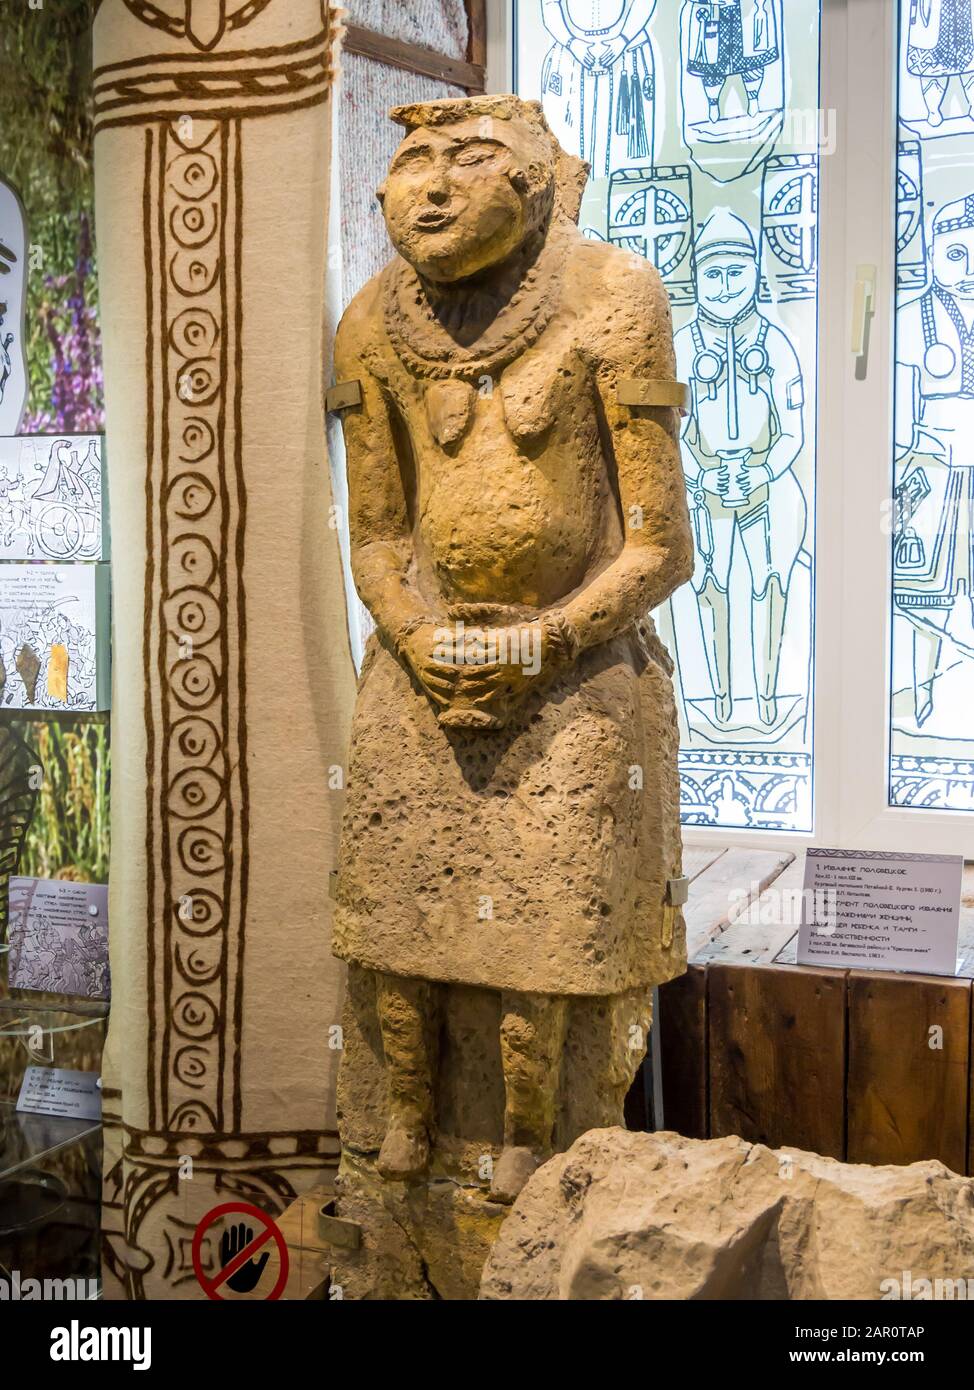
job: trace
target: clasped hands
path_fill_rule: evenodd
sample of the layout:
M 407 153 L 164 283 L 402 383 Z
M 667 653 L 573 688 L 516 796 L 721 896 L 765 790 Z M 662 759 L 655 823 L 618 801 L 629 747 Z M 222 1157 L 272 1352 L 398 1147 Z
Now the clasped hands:
M 723 499 L 731 490 L 732 482 L 747 500 L 754 491 L 770 482 L 770 471 L 765 464 L 751 464 L 752 451 L 748 450 L 741 457 L 731 461 L 723 460 L 718 467 L 705 470 L 700 479 L 707 491 L 715 492 Z M 732 465 L 735 470 L 732 476 L 731 469 Z
M 554 623 L 541 619 L 505 627 L 469 626 L 428 621 L 414 627 L 397 642 L 398 651 L 415 676 L 443 722 L 450 722 L 449 713 L 463 710 L 465 722 L 500 727 L 507 723 L 515 705 L 572 659 Z
M 597 53 L 595 44 L 588 44 L 583 40 L 575 38 L 569 44 L 569 51 L 585 69 L 595 75 L 605 72 L 621 57 L 628 44 L 625 36 L 619 35 L 603 41 Z

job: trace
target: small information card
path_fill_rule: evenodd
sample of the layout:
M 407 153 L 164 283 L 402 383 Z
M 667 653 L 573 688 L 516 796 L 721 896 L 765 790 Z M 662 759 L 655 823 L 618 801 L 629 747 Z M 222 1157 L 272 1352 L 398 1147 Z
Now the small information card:
M 26 1068 L 16 1108 L 21 1112 L 98 1121 L 101 1117 L 101 1098 L 100 1079 L 97 1073 L 46 1067 L 32 1066 Z
M 797 963 L 953 975 L 956 971 L 963 856 L 855 851 L 814 848 L 807 850 Z

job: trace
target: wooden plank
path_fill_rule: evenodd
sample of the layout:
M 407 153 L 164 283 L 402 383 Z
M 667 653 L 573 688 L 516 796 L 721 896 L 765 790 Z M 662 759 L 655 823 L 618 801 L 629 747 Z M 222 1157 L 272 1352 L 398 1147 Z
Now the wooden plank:
M 659 1018 L 663 1087 L 663 1116 L 665 1128 L 693 1138 L 708 1138 L 706 972 L 704 967 L 691 964 L 686 974 L 659 986 Z
M 465 89 L 470 93 L 482 93 L 485 88 L 485 69 L 483 65 L 453 58 L 416 44 L 387 36 L 354 24 L 350 24 L 346 26 L 343 46 L 345 50 L 385 64 L 439 80 Z
M 694 959 L 705 946 L 724 931 L 742 912 L 749 901 L 760 894 L 795 858 L 790 852 L 743 849 L 731 847 L 691 883 L 689 900 L 684 911 L 687 928 L 687 947 L 689 959 Z
M 733 1134 L 774 1147 L 787 1145 L 838 1158 L 844 1157 L 845 1021 L 846 972 L 828 969 L 712 964 L 707 967 L 707 999 L 711 1137 Z
M 487 60 L 487 23 L 486 0 L 464 0 L 468 24 L 467 61 L 474 66 L 485 69 Z
M 696 953 L 695 960 L 699 962 L 719 962 L 731 964 L 771 964 L 778 958 L 778 954 L 796 934 L 799 923 L 804 871 L 804 855 L 800 854 L 762 892 L 750 901 L 722 933 Z
M 969 981 L 851 969 L 848 978 L 848 1034 L 849 1068 L 847 1085 L 848 1161 L 878 1164 L 903 1164 L 935 1157 L 957 1172 L 966 1171 L 971 1033 L 971 986 Z

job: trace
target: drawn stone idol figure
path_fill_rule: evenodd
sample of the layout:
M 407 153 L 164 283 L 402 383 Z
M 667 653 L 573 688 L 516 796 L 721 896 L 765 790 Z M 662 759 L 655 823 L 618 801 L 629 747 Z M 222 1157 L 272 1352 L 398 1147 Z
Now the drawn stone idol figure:
M 792 468 L 804 444 L 803 385 L 798 359 L 786 335 L 759 312 L 756 302 L 759 270 L 754 240 L 747 224 L 726 209 L 715 210 L 697 237 L 694 249 L 698 306 L 696 316 L 676 334 L 678 376 L 692 385 L 692 403 L 683 434 L 683 459 L 695 530 L 696 565 L 693 577 L 718 724 L 728 724 L 732 719 L 730 570 L 736 541 L 743 546 L 751 576 L 754 672 L 760 721 L 769 728 L 778 721 L 777 682 L 790 578 L 805 535 L 807 515 L 804 495 Z
M 897 311 L 896 441 L 898 462 L 895 490 L 896 522 L 893 568 L 895 600 L 900 612 L 914 625 L 914 683 L 916 723 L 921 726 L 931 714 L 943 638 L 948 636 L 963 655 L 974 658 L 974 624 L 971 607 L 974 596 L 974 243 L 974 192 L 939 209 L 931 229 L 931 283 L 923 294 Z
M 688 0 L 690 19 L 687 72 L 702 82 L 709 104 L 709 120 L 715 123 L 721 121 L 721 96 L 729 79 L 737 75 L 745 88 L 748 116 L 758 115 L 761 90 L 767 68 L 778 59 L 779 53 L 776 13 L 773 0 Z
M 944 118 L 942 109 L 950 79 L 959 76 L 963 88 L 969 115 L 974 115 L 971 104 L 974 87 L 974 0 L 912 0 L 908 35 L 907 64 L 908 72 L 919 78 L 930 126 L 940 126 Z
M 540 0 L 543 23 L 555 42 L 544 60 L 542 71 L 543 110 L 552 128 L 564 147 L 589 162 L 593 177 L 607 177 L 612 171 L 630 165 L 653 164 L 655 83 L 654 57 L 647 29 L 657 0 Z
M 456 1142 L 475 1140 L 470 1118 L 492 1087 L 501 1096 L 504 1122 L 489 1192 L 494 1201 L 510 1202 L 551 1147 L 559 1114 L 585 1091 L 590 1123 L 619 1123 L 653 984 L 683 970 L 682 921 L 667 905 L 668 879 L 679 872 L 677 729 L 667 656 L 645 615 L 691 575 L 693 554 L 674 408 L 622 406 L 620 382 L 675 382 L 669 306 L 657 270 L 641 258 L 583 237 L 576 226 L 585 166 L 559 148 L 537 103 L 497 96 L 402 107 L 391 113 L 406 132 L 379 196 L 397 257 L 352 301 L 336 336 L 336 374 L 361 384 L 362 402 L 345 412 L 353 573 L 377 627 L 367 649 L 352 729 L 333 949 L 350 963 L 350 1008 L 371 990 L 381 1044 L 357 1044 L 366 1010 L 347 1021 L 339 1098 L 344 1154 L 357 1116 L 373 1123 L 375 1104 L 356 1088 L 357 1068 L 381 1046 L 389 1117 L 374 1165 L 384 1180 L 425 1180 L 441 1115 Z M 437 1080 L 471 1050 L 482 1060 L 466 1097 Z M 453 1042 L 437 1064 L 438 1019 L 454 1019 Z M 576 1043 L 565 1042 L 579 1008 L 592 1015 Z

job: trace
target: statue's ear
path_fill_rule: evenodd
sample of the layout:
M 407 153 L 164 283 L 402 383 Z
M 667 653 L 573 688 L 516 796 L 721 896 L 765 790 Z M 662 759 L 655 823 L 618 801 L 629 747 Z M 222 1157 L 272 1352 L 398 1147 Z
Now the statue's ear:
M 386 184 L 384 180 L 376 189 L 376 199 L 382 207 L 384 204 L 386 193 Z
M 577 223 L 582 199 L 589 174 L 590 167 L 588 163 L 560 149 L 556 165 L 556 204 L 559 211 L 571 222 Z

